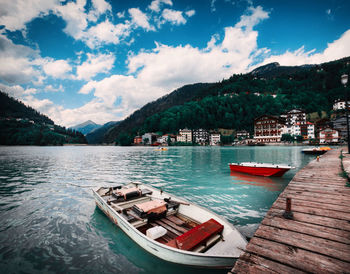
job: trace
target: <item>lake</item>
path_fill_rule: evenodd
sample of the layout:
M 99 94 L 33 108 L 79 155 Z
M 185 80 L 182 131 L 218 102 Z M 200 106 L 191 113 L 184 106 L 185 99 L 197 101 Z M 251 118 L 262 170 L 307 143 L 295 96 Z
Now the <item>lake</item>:
M 254 147 L 170 147 L 168 151 L 156 151 L 150 147 L 75 146 L 63 147 L 0 147 L 0 268 L 2 273 L 141 273 L 227 273 L 227 270 L 210 271 L 181 266 L 165 262 L 147 253 L 129 238 L 96 207 L 90 188 L 94 186 L 107 186 L 135 181 L 145 182 L 205 207 L 223 216 L 236 226 L 244 236 L 251 237 L 274 201 L 299 169 L 315 158 L 301 153 L 302 147 L 274 146 Z M 297 168 L 288 172 L 281 178 L 266 178 L 230 173 L 228 162 L 250 161 L 291 164 Z

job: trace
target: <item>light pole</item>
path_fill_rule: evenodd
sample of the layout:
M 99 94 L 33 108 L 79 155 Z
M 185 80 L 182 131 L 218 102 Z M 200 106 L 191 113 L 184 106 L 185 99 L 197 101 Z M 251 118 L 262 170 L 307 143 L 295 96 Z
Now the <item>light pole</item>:
M 343 74 L 341 77 L 341 83 L 344 85 L 345 89 L 346 98 L 345 99 L 345 106 L 346 110 L 345 111 L 346 115 L 347 129 L 347 137 L 348 149 L 348 153 L 349 155 L 350 151 L 349 134 L 349 126 L 348 103 L 348 93 L 346 88 L 348 80 L 348 76 L 347 74 Z

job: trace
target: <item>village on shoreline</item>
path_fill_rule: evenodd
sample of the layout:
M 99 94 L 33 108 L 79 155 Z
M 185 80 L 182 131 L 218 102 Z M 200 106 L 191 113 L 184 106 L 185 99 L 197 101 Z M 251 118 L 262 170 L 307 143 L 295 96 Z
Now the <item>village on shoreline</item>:
M 308 115 L 303 109 L 292 109 L 278 116 L 268 115 L 263 115 L 254 119 L 254 132 L 251 133 L 246 130 L 225 129 L 221 128 L 215 130 L 199 129 L 187 129 L 189 128 L 180 129 L 177 134 L 160 134 L 150 132 L 139 136 L 135 136 L 132 145 L 137 146 L 181 146 L 186 145 L 215 146 L 250 145 L 252 146 L 271 145 L 336 145 L 343 144 L 347 139 L 347 121 L 344 113 L 345 107 L 345 101 L 341 100 L 337 100 L 333 106 L 333 112 L 331 119 L 327 118 L 321 118 L 315 122 L 312 122 L 307 119 Z

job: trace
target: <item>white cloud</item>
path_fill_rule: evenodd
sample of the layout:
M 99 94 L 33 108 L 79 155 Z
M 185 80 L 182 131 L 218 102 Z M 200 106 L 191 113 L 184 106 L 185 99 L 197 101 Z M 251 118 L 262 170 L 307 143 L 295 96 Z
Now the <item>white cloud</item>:
M 160 13 L 160 5 L 163 4 L 169 5 L 172 6 L 173 4 L 171 0 L 155 0 L 153 1 L 152 1 L 148 8 L 153 11 L 158 13 L 159 11 Z
M 195 10 L 188 10 L 190 11 L 186 11 L 185 14 L 189 17 L 193 17 L 191 16 L 195 15 Z
M 63 84 L 58 85 L 60 86 L 56 88 L 50 84 L 48 85 L 46 85 L 44 89 L 46 90 L 44 91 L 53 92 L 63 92 L 64 90 L 63 86 L 61 85 Z
M 117 17 L 121 19 L 125 17 L 125 11 L 121 12 L 119 12 L 117 13 Z
M 132 23 L 137 26 L 142 28 L 148 31 L 154 31 L 155 29 L 154 27 L 150 25 L 149 20 L 149 19 L 146 14 L 141 11 L 140 9 L 136 8 L 132 8 L 128 10 L 128 11 L 132 19 Z
M 46 75 L 50 76 L 54 78 L 62 78 L 60 79 L 68 78 L 70 77 L 68 73 L 72 71 L 72 68 L 66 60 L 54 60 L 50 58 L 51 59 L 47 59 L 43 65 L 43 69 L 46 74 Z
M 99 73 L 108 73 L 112 68 L 115 60 L 115 56 L 111 54 L 101 54 L 95 55 L 87 53 L 88 60 L 83 63 L 79 66 L 77 68 L 77 79 L 89 80 Z
M 82 34 L 82 38 L 90 48 L 93 48 L 104 43 L 119 44 L 121 40 L 129 36 L 131 31 L 131 26 L 129 22 L 121 23 L 116 25 L 112 24 L 109 20 L 105 20 L 107 21 L 102 22 L 97 25 L 90 28 L 86 33 Z
M 264 9 L 260 6 L 255 7 L 249 7 L 248 10 L 248 14 L 244 15 L 241 16 L 240 20 L 235 26 L 239 28 L 246 28 L 247 32 L 248 31 L 252 30 L 252 28 L 263 20 L 269 18 L 269 13 L 263 10 Z
M 84 6 L 86 5 L 86 0 L 78 0 L 75 2 L 69 2 L 65 5 L 60 5 L 55 8 L 55 12 L 63 18 L 66 22 L 66 26 L 64 30 L 65 32 L 77 40 L 83 38 L 83 31 L 87 28 L 88 24 L 88 16 L 85 12 Z
M 222 42 L 218 35 L 213 35 L 206 48 L 201 50 L 190 45 L 180 46 L 170 46 L 157 43 L 155 48 L 150 51 L 141 51 L 135 55 L 129 55 L 128 62 L 129 75 L 113 75 L 102 80 L 98 81 L 90 81 L 81 88 L 79 93 L 84 94 L 93 93 L 95 97 L 99 99 L 99 106 L 114 110 L 121 117 L 125 117 L 149 101 L 156 99 L 177 88 L 189 83 L 198 82 L 210 82 L 220 80 L 228 77 L 235 73 L 240 73 L 247 70 L 252 61 L 252 57 L 255 52 L 260 52 L 257 48 L 257 32 L 245 27 L 227 27 Z M 113 105 L 120 99 L 117 98 L 121 98 L 121 102 L 117 106 Z
M 163 17 L 165 21 L 168 21 L 174 25 L 177 25 L 186 24 L 187 21 L 186 20 L 183 16 L 181 11 L 179 11 L 168 9 L 164 9 L 162 13 L 162 19 Z
M 0 63 L 2 64 L 0 67 L 0 79 L 10 84 L 21 84 L 26 83 L 37 80 L 40 76 L 40 72 L 35 60 L 39 58 L 39 52 L 28 47 L 21 45 L 17 45 L 7 38 L 4 35 L 0 34 Z
M 340 38 L 332 42 L 327 44 L 327 48 L 323 52 L 315 53 L 315 49 L 306 52 L 304 46 L 302 46 L 298 49 L 294 51 L 287 51 L 280 55 L 272 55 L 267 58 L 261 63 L 254 67 L 274 62 L 278 62 L 282 65 L 294 65 L 313 64 L 317 64 L 334 60 L 342 58 L 350 55 L 350 30 L 348 30 L 342 34 Z
M 0 83 L 0 90 L 8 94 L 12 97 L 20 99 L 27 95 L 29 95 L 37 93 L 37 89 L 33 88 L 24 89 L 22 86 L 18 85 L 13 85 L 11 86 Z
M 10 0 L 12 1 L 5 0 L 1 0 L 0 3 L 1 8 L 0 13 L 0 25 L 5 25 L 6 29 L 12 31 L 21 30 L 25 29 L 25 25 L 32 20 L 37 17 L 41 17 L 46 15 L 55 7 L 60 4 L 60 0 L 36 0 L 32 1 L 24 0 Z

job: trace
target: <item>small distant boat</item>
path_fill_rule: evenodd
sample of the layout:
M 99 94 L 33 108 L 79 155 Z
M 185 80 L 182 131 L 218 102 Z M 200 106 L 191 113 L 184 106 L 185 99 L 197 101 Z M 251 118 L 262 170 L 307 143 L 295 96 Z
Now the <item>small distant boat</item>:
M 233 225 L 225 219 L 206 209 L 170 194 L 164 192 L 145 184 L 137 183 L 131 183 L 124 186 L 93 188 L 93 193 L 97 206 L 137 244 L 150 253 L 164 260 L 179 264 L 199 267 L 220 268 L 232 268 L 236 260 L 245 249 L 247 241 Z
M 312 147 L 314 148 L 310 148 L 304 149 L 303 148 L 302 153 L 306 154 L 310 154 L 319 155 L 326 153 L 326 152 L 331 150 L 331 148 L 329 147 Z
M 165 151 L 169 150 L 165 147 L 158 147 L 158 148 L 154 150 L 156 151 Z
M 229 166 L 231 171 L 245 173 L 253 175 L 270 177 L 269 176 L 279 177 L 291 169 L 295 168 L 287 165 L 278 165 L 266 163 L 244 162 L 242 163 L 230 163 Z

